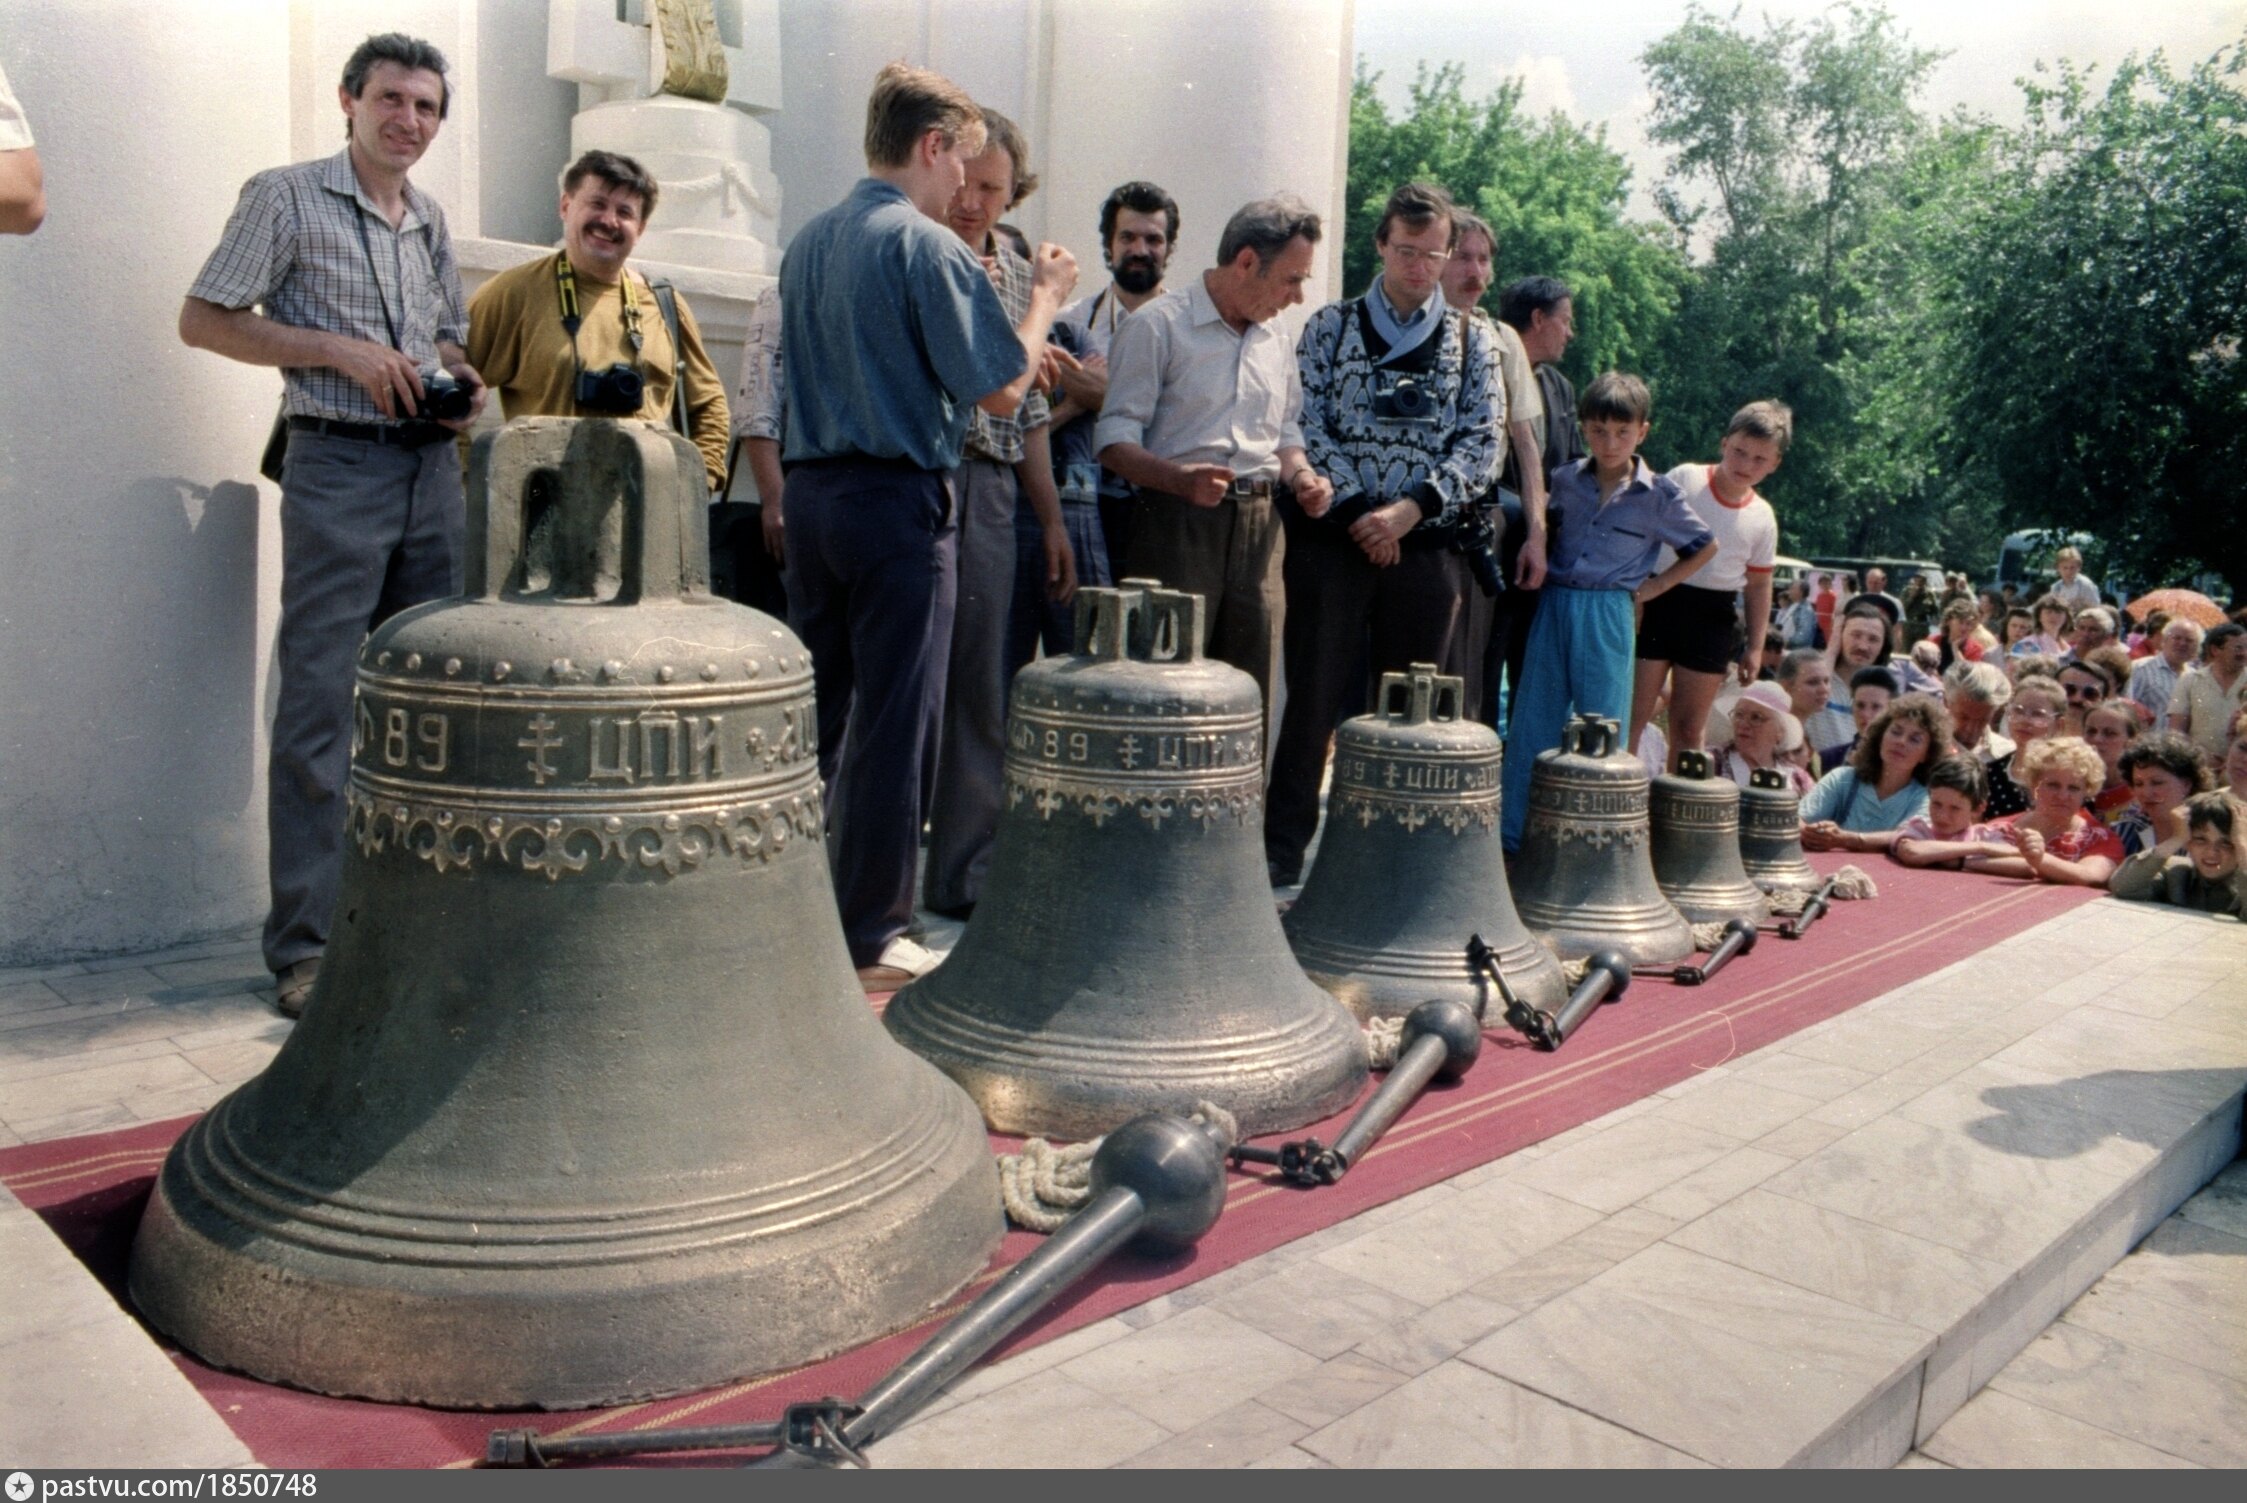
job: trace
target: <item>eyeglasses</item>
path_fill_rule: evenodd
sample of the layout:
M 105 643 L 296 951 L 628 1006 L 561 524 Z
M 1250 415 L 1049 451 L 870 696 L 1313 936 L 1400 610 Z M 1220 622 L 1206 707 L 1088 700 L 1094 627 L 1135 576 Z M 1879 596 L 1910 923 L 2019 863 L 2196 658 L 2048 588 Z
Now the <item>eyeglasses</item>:
M 1440 267 L 1450 259 L 1451 252 L 1435 252 L 1400 244 L 1386 248 L 1407 265 L 1419 264 Z
M 2088 700 L 2097 700 L 2100 696 L 2100 692 L 2097 688 L 2078 685 L 2063 685 L 2063 693 L 2069 701 Z
M 2014 721 L 2029 720 L 2053 721 L 2058 718 L 2058 712 L 2047 708 L 2016 703 L 2009 711 L 2009 719 Z

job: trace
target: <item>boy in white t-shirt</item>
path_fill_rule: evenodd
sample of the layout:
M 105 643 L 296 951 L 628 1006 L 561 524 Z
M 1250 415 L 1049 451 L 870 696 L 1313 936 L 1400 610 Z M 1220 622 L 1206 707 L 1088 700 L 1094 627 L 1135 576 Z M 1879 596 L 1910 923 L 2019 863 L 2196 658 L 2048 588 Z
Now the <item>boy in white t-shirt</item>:
M 1779 551 L 1776 513 L 1754 488 L 1778 468 L 1791 439 L 1791 409 L 1778 401 L 1757 401 L 1737 411 L 1720 442 L 1720 462 L 1683 464 L 1668 473 L 1691 509 L 1718 539 L 1718 559 L 1687 584 L 1674 587 L 1647 604 L 1638 626 L 1630 745 L 1634 745 L 1666 691 L 1669 705 L 1669 764 L 1673 770 L 1681 750 L 1703 750 L 1710 711 L 1729 667 L 1743 685 L 1755 682 L 1764 634 L 1771 621 L 1772 572 Z M 1745 591 L 1745 617 L 1735 609 L 1735 598 Z M 1675 558 L 1665 547 L 1660 568 Z

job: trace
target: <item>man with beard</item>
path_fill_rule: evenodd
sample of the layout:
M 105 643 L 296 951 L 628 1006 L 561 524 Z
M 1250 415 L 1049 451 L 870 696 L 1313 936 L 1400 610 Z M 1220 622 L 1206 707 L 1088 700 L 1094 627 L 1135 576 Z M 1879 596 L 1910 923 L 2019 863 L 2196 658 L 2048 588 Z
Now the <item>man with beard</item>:
M 1081 431 L 1086 439 L 1106 400 L 1108 352 L 1121 321 L 1165 291 L 1164 279 L 1180 228 L 1180 209 L 1172 195 L 1150 182 L 1135 180 L 1115 188 L 1103 203 L 1099 223 L 1104 258 L 1111 272 L 1111 285 L 1065 310 L 1056 323 L 1051 358 L 1058 369 L 1061 397 L 1052 414 L 1058 474 L 1066 497 L 1072 480 L 1064 470 L 1059 446 Z M 1103 568 L 1122 555 L 1130 513 L 1130 488 L 1111 472 L 1098 471 L 1099 516 L 1103 546 Z

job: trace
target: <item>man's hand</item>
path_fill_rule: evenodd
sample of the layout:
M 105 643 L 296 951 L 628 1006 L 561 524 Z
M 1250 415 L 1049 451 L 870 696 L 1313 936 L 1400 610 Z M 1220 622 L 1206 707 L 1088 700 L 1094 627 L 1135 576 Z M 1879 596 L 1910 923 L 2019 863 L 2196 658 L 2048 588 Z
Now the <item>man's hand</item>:
M 1291 485 L 1296 501 L 1307 517 L 1316 518 L 1323 516 L 1333 506 L 1334 488 L 1330 481 L 1307 464 L 1296 471 Z
M 1738 682 L 1743 686 L 1749 686 L 1755 682 L 1760 665 L 1761 647 L 1759 642 L 1743 652 L 1735 667 L 1735 674 Z
M 396 421 L 411 417 L 418 409 L 424 392 L 416 363 L 397 349 L 367 341 L 337 335 L 328 364 L 362 387 L 385 419 Z
M 781 496 L 775 495 L 762 500 L 760 507 L 760 525 L 765 549 L 776 564 L 784 564 L 784 521 Z
M 1073 552 L 1064 527 L 1045 528 L 1042 536 L 1048 598 L 1058 604 L 1067 604 L 1076 592 L 1077 582 Z
M 1076 258 L 1062 246 L 1047 242 L 1037 245 L 1032 261 L 1034 291 L 1045 291 L 1057 301 L 1065 300 L 1075 287 L 1078 275 Z
M 1103 407 L 1108 383 L 1108 364 L 1105 357 L 1095 355 L 1080 361 L 1062 350 L 1059 380 L 1062 391 L 1083 410 L 1096 413 Z
M 466 417 L 459 420 L 445 421 L 440 425 L 457 432 L 467 432 L 475 423 L 483 411 L 489 398 L 488 386 L 470 364 L 464 360 L 450 363 L 444 367 L 459 383 L 471 392 L 471 408 Z
M 1542 586 L 1548 568 L 1543 538 L 1533 535 L 1525 539 L 1518 554 L 1515 583 L 1523 589 L 1537 589 Z
M 1395 545 L 1420 522 L 1422 514 L 1417 504 L 1409 500 L 1398 500 L 1373 509 L 1350 525 L 1350 536 L 1363 548 L 1374 542 Z
M 1041 351 L 1039 371 L 1034 383 L 1041 390 L 1050 395 L 1061 386 L 1062 362 L 1072 359 L 1067 352 L 1055 344 L 1048 342 Z
M 1213 508 L 1221 504 L 1236 478 L 1233 470 L 1226 466 L 1204 463 L 1183 465 L 1181 469 L 1188 484 L 1183 497 L 1193 504 L 1207 508 Z

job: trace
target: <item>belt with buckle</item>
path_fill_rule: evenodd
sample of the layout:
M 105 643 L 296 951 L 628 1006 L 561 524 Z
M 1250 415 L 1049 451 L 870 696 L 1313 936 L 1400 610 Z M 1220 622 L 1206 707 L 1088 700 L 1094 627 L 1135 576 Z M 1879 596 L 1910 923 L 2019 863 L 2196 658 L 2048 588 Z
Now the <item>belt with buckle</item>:
M 429 446 L 457 436 L 453 431 L 435 423 L 417 421 L 394 424 L 368 424 L 326 419 L 307 415 L 293 415 L 287 420 L 290 432 L 307 432 L 411 450 Z
M 1226 493 L 1227 497 L 1236 499 L 1251 498 L 1269 499 L 1278 492 L 1279 487 L 1276 481 L 1268 478 L 1246 480 L 1235 480 L 1229 484 Z

